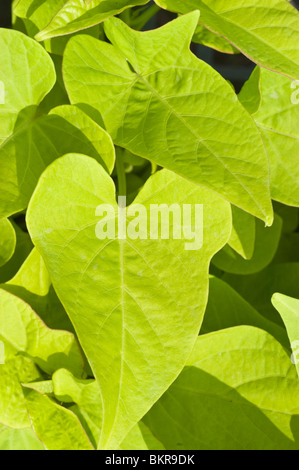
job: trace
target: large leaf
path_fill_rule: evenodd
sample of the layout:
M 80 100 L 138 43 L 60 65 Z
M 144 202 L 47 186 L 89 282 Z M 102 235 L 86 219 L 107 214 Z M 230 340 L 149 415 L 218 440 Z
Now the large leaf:
M 26 303 L 8 292 L 0 289 L 0 336 L 3 338 L 17 350 L 38 364 L 40 368 L 49 373 L 52 373 L 64 364 L 64 367 L 72 371 L 80 377 L 83 373 L 83 359 L 76 341 L 71 333 L 65 331 L 51 330 L 46 326 Z
M 265 330 L 277 339 L 285 348 L 289 347 L 288 337 L 284 328 L 269 320 L 262 315 L 256 310 L 231 287 L 227 283 L 220 279 L 215 278 L 211 278 L 209 288 L 209 302 L 206 310 L 202 327 L 200 333 L 204 334 L 236 326 L 247 325 L 256 327 Z
M 56 79 L 54 66 L 49 55 L 45 51 L 42 46 L 38 44 L 32 39 L 19 32 L 6 29 L 0 29 L 0 47 L 1 53 L 0 76 L 0 82 L 4 88 L 5 94 L 5 103 L 0 102 L 0 145 L 10 136 L 14 129 L 17 121 L 19 126 L 23 125 L 26 118 L 32 117 L 35 111 L 35 106 L 38 105 L 54 85 Z
M 250 327 L 237 327 L 200 337 L 184 370 L 176 381 L 147 415 L 144 420 L 157 438 L 164 444 L 167 449 L 200 450 L 299 450 L 299 383 L 295 369 L 282 347 L 266 332 Z
M 232 0 L 154 0 L 158 5 L 164 8 L 181 13 L 186 13 L 198 9 L 200 13 L 199 23 L 212 32 L 229 41 L 231 45 L 238 49 L 253 61 L 262 66 L 299 80 L 299 52 L 295 45 L 299 40 L 299 15 L 295 8 L 286 0 L 243 0 L 239 2 Z M 212 40 L 205 43 L 213 48 Z M 207 34 L 209 40 L 212 34 Z
M 279 76 L 267 70 L 257 68 L 254 73 L 245 86 L 240 95 L 241 101 L 248 100 L 248 95 L 257 96 L 260 94 L 260 103 L 258 109 L 254 110 L 253 116 L 261 132 L 268 152 L 271 170 L 271 192 L 272 198 L 284 204 L 299 207 L 299 133 L 297 123 L 299 119 L 299 107 L 294 95 L 294 86 L 296 83 L 287 77 Z M 260 80 L 255 79 L 258 75 Z
M 66 49 L 64 59 L 64 79 L 72 103 L 85 103 L 101 112 L 107 130 L 116 144 L 152 161 L 220 194 L 236 205 L 264 220 L 271 225 L 272 221 L 272 210 L 269 195 L 269 173 L 268 162 L 263 143 L 254 123 L 242 106 L 237 102 L 235 94 L 230 85 L 214 70 L 191 53 L 189 47 L 199 14 L 195 12 L 178 19 L 157 30 L 141 33 L 132 30 L 117 18 L 105 21 L 105 31 L 113 45 L 87 37 L 77 37 L 70 40 Z M 83 87 L 82 81 L 89 85 Z
M 75 414 L 68 410 L 60 406 L 49 398 L 33 390 L 28 389 L 24 389 L 26 400 L 26 404 L 32 425 L 35 432 L 38 437 L 44 445 L 47 450 L 94 450 L 84 430 Z
M 40 32 L 35 37 L 39 42 L 57 36 L 69 34 L 80 30 L 85 29 L 102 22 L 111 16 L 118 14 L 127 8 L 146 4 L 150 0 L 95 0 L 82 2 L 84 0 L 68 0 L 68 1 L 61 2 L 65 4 L 60 8 L 56 8 L 56 11 L 48 25 Z
M 54 109 L 48 116 L 44 116 L 36 120 L 29 121 L 6 140 L 0 147 L 0 182 L 2 191 L 0 197 L 0 216 L 10 215 L 26 208 L 41 173 L 55 159 L 67 153 L 74 151 L 86 154 L 97 159 L 107 170 L 112 171 L 115 157 L 113 144 L 109 135 L 82 111 L 77 107 L 65 105 Z
M 275 294 L 272 299 L 272 302 L 274 306 L 279 312 L 286 326 L 290 341 L 293 352 L 294 353 L 293 360 L 296 366 L 298 374 L 299 376 L 299 363 L 298 359 L 299 339 L 299 300 L 280 294 Z
M 101 437 L 101 448 L 115 448 L 177 376 L 191 351 L 200 327 L 207 301 L 208 287 L 208 270 L 211 257 L 224 245 L 230 236 L 231 224 L 230 205 L 216 195 L 187 181 L 168 171 L 159 172 L 148 181 L 135 202 L 144 205 L 148 212 L 151 204 L 204 204 L 203 248 L 196 251 L 186 250 L 185 240 L 139 239 L 133 241 L 120 239 L 103 240 L 96 237 L 95 231 L 97 224 L 96 207 L 104 203 L 117 210 L 114 185 L 109 176 L 95 160 L 79 155 L 69 155 L 54 162 L 42 176 L 29 207 L 27 219 L 28 227 L 35 244 L 43 255 L 55 288 L 75 327 L 80 341 L 101 387 L 104 410 L 104 419 Z M 197 288 L 190 289 L 191 284 Z
M 4 218 L 5 219 L 0 219 L 0 267 L 6 264 L 12 257 L 14 253 L 16 245 L 16 234 L 13 226 L 8 219 Z

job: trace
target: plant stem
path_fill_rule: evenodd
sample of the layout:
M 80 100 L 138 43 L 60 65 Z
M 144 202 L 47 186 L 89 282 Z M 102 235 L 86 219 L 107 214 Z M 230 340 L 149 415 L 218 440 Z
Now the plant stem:
M 118 192 L 119 196 L 126 196 L 126 176 L 124 167 L 123 156 L 122 150 L 121 149 L 117 152 L 116 159 L 116 168 L 118 183 Z

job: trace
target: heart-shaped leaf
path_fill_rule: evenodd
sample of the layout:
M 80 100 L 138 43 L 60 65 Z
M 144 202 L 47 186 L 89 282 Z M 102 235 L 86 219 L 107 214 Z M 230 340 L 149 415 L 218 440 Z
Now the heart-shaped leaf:
M 232 88 L 218 73 L 191 53 L 189 47 L 198 19 L 198 12 L 181 17 L 159 29 L 147 32 L 135 32 L 116 17 L 105 22 L 105 31 L 113 45 L 87 37 L 79 36 L 70 40 L 66 49 L 64 59 L 64 77 L 69 96 L 73 103 L 85 103 L 97 109 L 102 115 L 106 128 L 116 144 L 175 172 L 196 183 L 213 190 L 236 205 L 264 220 L 267 224 L 272 225 L 272 211 L 269 193 L 269 166 L 263 143 L 255 124 L 238 101 Z M 82 88 L 82 78 L 89 84 Z
M 229 239 L 231 228 L 230 205 L 216 195 L 185 180 L 171 172 L 165 170 L 151 177 L 135 201 L 135 205 L 143 205 L 148 213 L 152 204 L 204 204 L 203 247 L 195 252 L 186 248 L 186 240 L 178 239 L 146 239 L 99 239 L 96 235 L 96 227 L 103 228 L 96 214 L 97 206 L 109 204 L 109 210 L 118 210 L 113 182 L 109 176 L 95 160 L 79 155 L 68 155 L 54 162 L 43 174 L 28 209 L 27 224 L 33 240 L 44 258 L 57 293 L 73 323 L 81 343 L 101 388 L 104 410 L 104 417 L 100 447 L 112 449 L 119 445 L 126 435 L 178 375 L 192 348 L 199 331 L 207 301 L 209 264 L 212 257 Z

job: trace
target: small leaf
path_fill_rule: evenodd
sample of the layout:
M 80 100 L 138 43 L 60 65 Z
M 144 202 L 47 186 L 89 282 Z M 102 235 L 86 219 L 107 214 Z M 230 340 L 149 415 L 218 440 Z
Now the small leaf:
M 256 220 L 256 231 L 254 251 L 253 255 L 250 260 L 246 260 L 239 255 L 228 246 L 224 247 L 213 259 L 213 263 L 217 268 L 229 273 L 246 275 L 253 274 L 262 270 L 271 263 L 278 248 L 282 230 L 282 221 L 280 217 L 276 215 L 272 227 L 265 227 L 261 221 Z
M 211 278 L 209 288 L 209 302 L 206 310 L 202 327 L 199 333 L 204 334 L 220 330 L 243 325 L 253 326 L 264 330 L 269 333 L 280 342 L 283 346 L 287 348 L 289 344 L 288 338 L 284 328 L 276 323 L 266 318 L 255 309 L 244 299 L 228 284 L 221 279 Z
M 30 305 L 36 314 L 51 328 L 65 330 L 73 332 L 73 328 L 64 309 L 59 300 L 52 286 L 48 271 L 42 258 L 38 251 L 34 248 L 17 273 L 10 281 L 5 284 L 0 285 L 1 289 L 5 290 L 18 297 Z
M 82 357 L 78 346 L 74 337 L 71 333 L 57 330 L 51 330 L 44 324 L 30 307 L 30 306 L 10 293 L 0 289 L 0 335 L 17 350 L 23 353 L 38 365 L 43 370 L 48 373 L 53 372 L 63 366 L 81 377 L 84 365 Z
M 12 257 L 15 251 L 16 243 L 16 234 L 14 228 L 9 220 L 5 218 L 6 219 L 0 219 L 0 267 L 6 264 Z
M 72 412 L 60 406 L 46 396 L 39 393 L 33 390 L 24 389 L 26 400 L 26 404 L 32 425 L 35 432 L 38 437 L 45 446 L 46 450 L 94 450 L 78 419 Z
M 272 298 L 272 302 L 274 306 L 280 314 L 283 320 L 287 330 L 293 352 L 292 360 L 295 365 L 299 376 L 298 347 L 299 349 L 299 300 L 280 294 L 275 294 Z
M 281 319 L 277 312 L 271 303 L 271 298 L 276 292 L 280 292 L 290 297 L 299 298 L 299 263 L 284 263 L 286 264 L 271 265 L 259 273 L 250 276 L 230 275 L 226 274 L 223 279 L 227 282 L 260 313 L 277 323 L 282 324 Z
M 241 210 L 234 206 L 232 206 L 233 224 L 231 237 L 228 243 L 230 247 L 246 260 L 251 259 L 254 253 L 256 232 L 256 225 L 255 218 L 249 214 Z

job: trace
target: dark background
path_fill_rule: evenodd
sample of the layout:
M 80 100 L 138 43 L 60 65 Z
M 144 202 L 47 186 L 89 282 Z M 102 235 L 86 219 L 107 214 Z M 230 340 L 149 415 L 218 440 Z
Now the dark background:
M 223 77 L 231 81 L 234 85 L 237 91 L 239 91 L 243 84 L 249 77 L 254 67 L 254 64 L 241 54 L 237 55 L 223 54 L 206 47 L 199 45 L 193 45 L 192 49 L 195 54 L 215 68 Z M 5 27 L 7 28 L 11 26 L 11 6 L 12 0 L 0 0 L 0 27 Z M 168 21 L 172 18 L 171 14 L 162 10 L 151 22 L 151 26 L 156 27 L 160 26 Z M 299 9 L 299 0 L 293 0 L 293 4 Z

